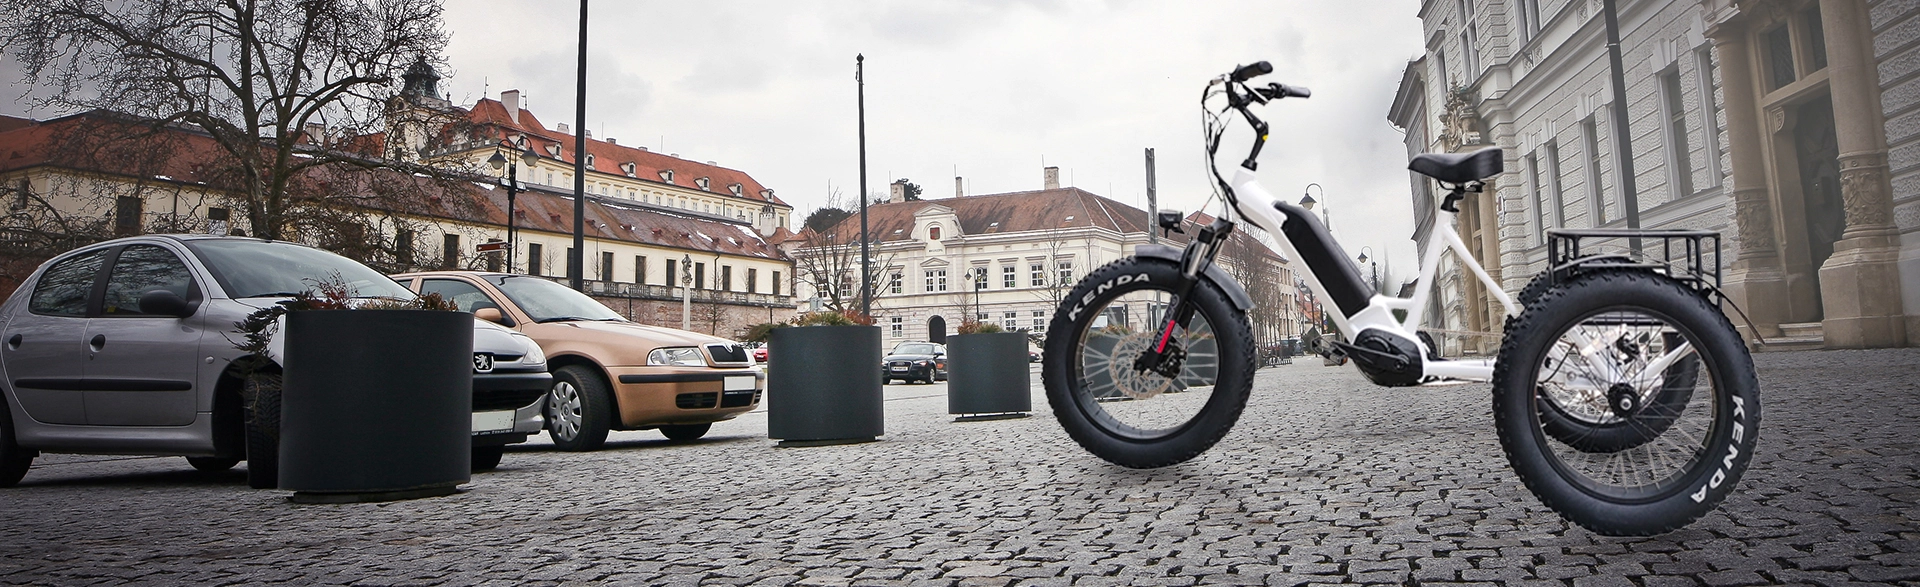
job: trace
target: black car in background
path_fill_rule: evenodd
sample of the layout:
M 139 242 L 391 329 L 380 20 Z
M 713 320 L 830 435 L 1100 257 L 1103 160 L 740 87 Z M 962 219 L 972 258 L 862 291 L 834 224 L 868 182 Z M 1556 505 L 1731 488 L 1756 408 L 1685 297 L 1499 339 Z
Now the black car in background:
M 904 342 L 899 344 L 883 359 L 882 368 L 883 383 L 889 384 L 896 379 L 911 383 L 916 381 L 928 383 L 947 380 L 945 345 L 927 342 Z

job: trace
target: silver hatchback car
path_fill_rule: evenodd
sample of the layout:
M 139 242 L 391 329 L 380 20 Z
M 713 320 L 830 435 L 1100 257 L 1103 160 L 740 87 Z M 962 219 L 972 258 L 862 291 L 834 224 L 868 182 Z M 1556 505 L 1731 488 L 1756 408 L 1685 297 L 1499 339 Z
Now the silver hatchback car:
M 248 458 L 247 448 L 277 434 L 277 422 L 251 422 L 243 408 L 250 385 L 232 364 L 244 356 L 234 343 L 245 339 L 237 324 L 251 313 L 307 289 L 317 280 L 339 278 L 359 296 L 410 299 L 416 294 L 369 267 L 332 253 L 286 242 L 196 235 L 152 235 L 112 240 L 68 252 L 45 263 L 0 308 L 0 472 L 0 487 L 12 486 L 22 478 L 39 452 L 185 456 L 196 469 L 223 471 Z M 522 442 L 544 427 L 540 406 L 551 380 L 542 349 L 528 337 L 475 319 L 475 355 L 495 359 L 485 366 L 477 359 L 474 380 L 474 463 L 476 470 L 497 466 L 505 444 Z M 274 456 L 262 453 L 248 468 L 253 487 L 276 487 Z

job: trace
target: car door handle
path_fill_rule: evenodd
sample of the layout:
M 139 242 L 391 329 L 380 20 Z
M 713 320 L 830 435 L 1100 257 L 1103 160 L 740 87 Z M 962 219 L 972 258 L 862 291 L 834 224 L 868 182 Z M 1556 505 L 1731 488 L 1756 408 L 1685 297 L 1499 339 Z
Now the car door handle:
M 100 351 L 106 343 L 106 337 L 102 334 L 96 334 L 89 340 L 89 345 L 92 350 L 96 352 Z
M 23 339 L 22 335 L 18 334 L 15 334 L 7 339 L 7 348 L 10 350 L 17 350 L 22 343 Z

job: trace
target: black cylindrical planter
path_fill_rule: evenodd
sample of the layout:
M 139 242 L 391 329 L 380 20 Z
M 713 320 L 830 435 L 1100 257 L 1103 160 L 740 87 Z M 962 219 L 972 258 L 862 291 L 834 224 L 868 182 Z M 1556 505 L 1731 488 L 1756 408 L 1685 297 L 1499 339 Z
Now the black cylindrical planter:
M 957 335 L 950 338 L 948 343 L 949 413 L 964 415 L 997 414 L 1019 414 L 1031 411 L 1029 358 L 1027 352 L 1027 335 L 1020 332 Z
M 769 362 L 767 396 L 769 438 L 782 439 L 781 446 L 808 446 L 871 441 L 883 433 L 883 403 L 881 373 L 881 329 L 875 326 L 813 326 L 773 329 L 769 339 L 769 355 L 780 359 Z
M 287 315 L 282 404 L 279 487 L 296 491 L 294 501 L 331 503 L 388 500 L 451 494 L 470 478 L 472 416 L 473 316 L 463 312 L 415 310 L 337 310 L 292 312 Z

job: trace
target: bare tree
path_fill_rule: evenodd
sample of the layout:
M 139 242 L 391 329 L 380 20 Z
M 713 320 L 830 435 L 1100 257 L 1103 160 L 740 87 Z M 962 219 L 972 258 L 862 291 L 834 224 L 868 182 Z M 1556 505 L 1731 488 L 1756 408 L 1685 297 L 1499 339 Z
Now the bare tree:
M 435 176 L 436 170 L 409 163 L 436 143 L 467 141 L 463 134 L 426 119 L 445 115 L 445 109 L 404 107 L 395 82 L 413 66 L 415 98 L 430 98 L 431 67 L 448 43 L 438 0 L 176 0 L 147 2 L 91 0 L 0 0 L 0 49 L 21 63 L 26 83 L 47 91 L 35 106 L 61 112 L 104 110 L 131 115 L 153 130 L 189 128 L 208 136 L 220 155 L 209 173 L 257 237 L 284 238 L 294 229 L 310 231 L 338 216 L 311 212 L 359 208 L 372 193 L 347 191 L 311 174 L 389 169 Z M 395 150 L 377 138 L 390 114 L 405 114 L 422 136 Z
M 1247 314 L 1254 333 L 1257 345 L 1263 349 L 1275 343 L 1287 333 L 1288 323 L 1292 318 L 1281 282 L 1280 257 L 1266 243 L 1264 231 L 1243 223 L 1225 242 L 1218 258 L 1219 264 L 1232 278 L 1240 283 L 1253 301 L 1253 307 Z
M 823 231 L 808 232 L 800 248 L 793 252 L 796 277 L 811 286 L 824 301 L 826 308 L 835 311 L 856 310 L 860 299 L 861 245 L 857 223 L 842 220 Z M 873 299 L 877 301 L 890 292 L 887 288 L 897 253 L 871 258 L 868 283 Z M 840 195 L 837 190 L 829 195 L 826 208 L 841 208 Z M 878 248 L 877 238 L 870 248 Z

